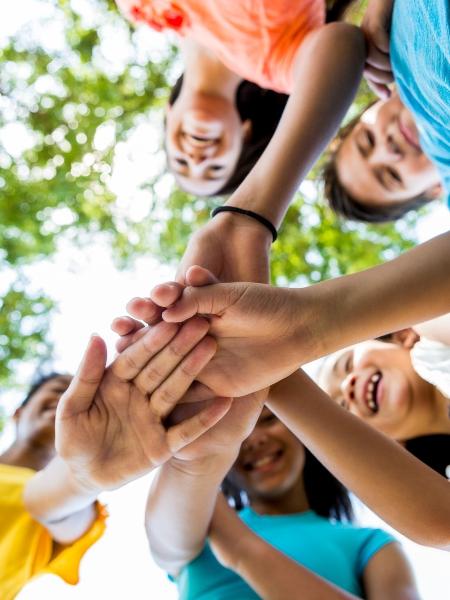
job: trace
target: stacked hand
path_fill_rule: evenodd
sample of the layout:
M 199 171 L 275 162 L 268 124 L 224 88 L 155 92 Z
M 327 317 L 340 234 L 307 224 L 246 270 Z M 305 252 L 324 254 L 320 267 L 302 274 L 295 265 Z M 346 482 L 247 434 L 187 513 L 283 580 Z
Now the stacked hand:
M 151 300 L 135 299 L 127 306 L 134 319 L 127 317 L 115 321 L 114 330 L 125 337 L 119 342 L 119 350 L 132 340 L 138 338 L 145 330 L 139 320 L 149 323 L 153 304 L 168 308 L 161 313 L 165 322 L 182 322 L 196 314 L 208 315 L 210 323 L 210 333 L 216 337 L 219 349 L 197 378 L 217 395 L 240 397 L 265 388 L 289 375 L 300 365 L 300 347 L 297 341 L 298 331 L 295 325 L 298 320 L 299 307 L 295 291 L 260 284 L 246 283 L 210 284 L 215 279 L 204 268 L 193 267 L 186 273 L 186 283 L 190 286 L 184 289 L 174 282 L 155 287 L 151 295 Z M 307 328 L 302 326 L 302 350 L 307 354 L 309 349 Z M 309 322 L 304 314 L 304 322 Z
M 214 355 L 216 344 L 207 334 L 209 325 L 205 319 L 195 318 L 180 326 L 162 322 L 146 332 L 125 350 L 105 369 L 106 349 L 103 340 L 97 336 L 92 337 L 77 373 L 57 407 L 55 448 L 68 465 L 75 477 L 89 489 L 114 489 L 146 473 L 167 460 L 205 432 L 226 414 L 232 401 L 222 398 L 216 399 L 200 412 L 166 430 L 163 421 L 191 385 L 204 366 Z

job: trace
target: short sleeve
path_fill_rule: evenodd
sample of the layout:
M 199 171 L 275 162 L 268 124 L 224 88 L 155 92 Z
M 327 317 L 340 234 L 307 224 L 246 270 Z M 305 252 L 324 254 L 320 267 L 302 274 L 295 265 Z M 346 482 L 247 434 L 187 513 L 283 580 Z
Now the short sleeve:
M 90 547 L 97 542 L 104 532 L 106 527 L 106 519 L 108 515 L 106 508 L 97 501 L 96 506 L 97 516 L 90 528 L 84 535 L 73 543 L 63 548 L 53 560 L 37 574 L 49 573 L 59 576 L 67 583 L 73 585 L 77 584 L 79 580 L 79 569 L 81 560 Z
M 389 544 L 397 541 L 392 535 L 380 529 L 361 529 L 360 532 L 365 534 L 358 552 L 357 563 L 356 567 L 358 576 L 361 576 L 369 561 L 380 549 Z

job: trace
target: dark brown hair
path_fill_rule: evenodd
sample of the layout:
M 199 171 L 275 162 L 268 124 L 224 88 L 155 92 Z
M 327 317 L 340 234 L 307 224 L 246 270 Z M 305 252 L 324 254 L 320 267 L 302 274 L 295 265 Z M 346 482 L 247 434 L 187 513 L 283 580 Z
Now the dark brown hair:
M 358 123 L 361 117 L 376 101 L 373 101 L 367 105 L 363 111 L 346 125 L 341 128 L 331 146 L 330 157 L 323 170 L 322 174 L 324 182 L 324 195 L 332 210 L 337 214 L 351 220 L 370 223 L 383 223 L 398 220 L 411 210 L 416 210 L 434 199 L 424 194 L 413 197 L 401 203 L 376 205 L 363 204 L 349 194 L 340 181 L 337 173 L 336 160 L 341 144 L 347 137 Z
M 251 133 L 248 140 L 244 142 L 243 146 L 234 171 L 227 183 L 213 195 L 227 195 L 233 193 L 246 177 L 253 167 L 269 143 L 277 127 L 289 97 L 285 94 L 262 88 L 252 82 L 244 80 L 238 88 L 236 96 L 236 107 L 242 121 L 250 120 L 252 124 Z M 326 15 L 326 23 L 336 21 L 342 18 L 346 10 L 355 0 L 335 0 L 327 10 Z M 174 104 L 181 91 L 183 79 L 183 74 L 175 83 L 170 93 L 169 104 Z

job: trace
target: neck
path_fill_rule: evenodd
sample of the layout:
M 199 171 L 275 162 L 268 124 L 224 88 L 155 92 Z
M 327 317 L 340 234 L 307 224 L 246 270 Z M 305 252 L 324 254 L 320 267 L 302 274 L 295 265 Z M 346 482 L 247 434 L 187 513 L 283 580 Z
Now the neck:
M 182 92 L 199 93 L 217 95 L 225 97 L 234 102 L 237 89 L 243 79 L 231 71 L 208 50 L 196 43 L 185 39 L 182 44 L 185 67 Z
M 305 512 L 310 509 L 304 488 L 302 478 L 293 487 L 284 494 L 279 497 L 251 497 L 251 506 L 254 511 L 259 514 L 279 515 Z
M 24 467 L 38 471 L 43 469 L 55 455 L 54 445 L 51 449 L 48 444 L 42 444 L 25 441 L 26 442 L 15 441 L 12 446 L 5 451 L 0 457 L 0 464 L 5 464 L 13 466 Z

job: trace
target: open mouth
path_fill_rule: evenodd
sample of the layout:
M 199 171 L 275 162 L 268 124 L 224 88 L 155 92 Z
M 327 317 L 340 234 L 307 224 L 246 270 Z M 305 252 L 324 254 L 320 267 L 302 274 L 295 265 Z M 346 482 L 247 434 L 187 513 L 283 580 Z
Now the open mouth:
M 379 399 L 380 383 L 382 379 L 382 374 L 380 371 L 376 371 L 370 378 L 366 386 L 365 395 L 365 402 L 372 414 L 376 414 L 379 409 Z
M 243 467 L 245 471 L 262 471 L 269 470 L 276 464 L 283 454 L 283 450 L 280 449 L 276 451 L 265 455 L 255 459 L 244 462 Z

